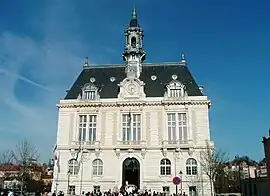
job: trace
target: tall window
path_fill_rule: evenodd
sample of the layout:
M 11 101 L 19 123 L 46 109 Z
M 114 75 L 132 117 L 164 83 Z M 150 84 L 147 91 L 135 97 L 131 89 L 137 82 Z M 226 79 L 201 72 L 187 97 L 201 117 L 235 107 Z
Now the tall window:
M 141 139 L 141 114 L 123 114 L 122 119 L 122 132 L 123 130 L 122 136 L 122 140 L 125 141 L 140 141 Z
M 189 158 L 186 162 L 186 174 L 189 175 L 197 175 L 197 161 L 193 158 Z
M 163 175 L 171 175 L 171 164 L 170 160 L 165 158 L 166 159 L 162 159 L 160 162 L 160 174 Z
M 97 119 L 97 115 L 80 115 L 79 118 L 79 141 L 96 141 L 96 137 Z
M 99 176 L 103 175 L 103 163 L 101 159 L 95 159 L 93 162 L 93 176 Z
M 167 114 L 167 120 L 168 136 L 168 140 L 171 141 L 176 141 L 178 140 L 183 141 L 187 141 L 187 114 L 185 113 L 171 113 Z
M 78 161 L 74 159 L 70 159 L 68 163 L 68 171 L 70 175 L 77 175 L 79 171 L 79 165 Z

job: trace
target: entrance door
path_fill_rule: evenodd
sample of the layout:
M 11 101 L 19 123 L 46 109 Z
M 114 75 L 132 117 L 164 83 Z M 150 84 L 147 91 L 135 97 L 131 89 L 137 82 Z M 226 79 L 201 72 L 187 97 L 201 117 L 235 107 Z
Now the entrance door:
M 135 158 L 128 158 L 123 161 L 122 170 L 122 184 L 125 185 L 127 181 L 129 183 L 127 184 L 132 184 L 137 186 L 138 190 L 140 187 L 140 165 L 139 161 Z

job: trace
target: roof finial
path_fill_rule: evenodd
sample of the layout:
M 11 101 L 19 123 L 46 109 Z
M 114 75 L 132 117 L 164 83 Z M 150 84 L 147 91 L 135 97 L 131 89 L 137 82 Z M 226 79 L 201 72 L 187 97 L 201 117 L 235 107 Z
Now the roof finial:
M 185 55 L 182 51 L 181 56 L 181 63 L 185 63 L 184 64 L 186 63 L 185 56 Z
M 86 56 L 84 66 L 85 67 L 89 66 L 88 56 L 87 58 Z
M 137 19 L 137 15 L 135 5 L 134 3 L 134 7 L 132 15 L 132 19 Z

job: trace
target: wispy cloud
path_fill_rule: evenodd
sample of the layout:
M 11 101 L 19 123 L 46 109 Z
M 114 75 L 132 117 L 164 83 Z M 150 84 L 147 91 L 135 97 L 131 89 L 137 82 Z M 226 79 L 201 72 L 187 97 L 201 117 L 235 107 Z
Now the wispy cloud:
M 71 15 L 75 18 L 76 13 L 72 10 L 72 5 L 65 1 L 63 6 L 52 4 L 45 8 L 38 17 L 44 19 L 42 28 L 40 30 L 43 38 L 38 40 L 31 37 L 22 36 L 19 32 L 10 32 L 8 29 L 0 34 L 0 87 L 1 91 L 0 102 L 0 125 L 1 134 L 0 141 L 0 149 L 6 148 L 10 148 L 21 139 L 25 137 L 29 138 L 40 150 L 42 159 L 49 157 L 56 138 L 56 132 L 57 110 L 55 106 L 64 95 L 65 89 L 71 85 L 76 75 L 81 69 L 83 62 L 85 52 L 80 56 L 79 52 L 84 51 L 85 47 L 81 44 L 80 40 L 74 42 L 71 38 L 74 32 L 66 31 L 68 27 L 76 29 L 77 27 L 69 23 L 69 26 L 62 30 L 61 24 L 66 24 L 66 18 L 60 16 Z

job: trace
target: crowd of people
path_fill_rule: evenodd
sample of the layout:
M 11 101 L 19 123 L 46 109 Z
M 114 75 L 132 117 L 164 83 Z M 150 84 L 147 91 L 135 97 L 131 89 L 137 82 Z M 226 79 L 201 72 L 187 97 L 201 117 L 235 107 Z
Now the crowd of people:
M 122 187 L 119 191 L 112 191 L 109 189 L 108 191 L 102 192 L 98 190 L 97 191 L 87 192 L 83 191 L 81 195 L 84 196 L 188 196 L 185 192 L 176 194 L 169 194 L 165 192 L 158 192 L 150 190 L 146 190 L 144 191 L 133 188 Z M 61 191 L 59 191 L 58 194 L 54 193 L 51 195 L 47 195 L 50 196 L 64 196 L 64 193 Z M 71 194 L 69 195 L 73 195 L 75 194 Z
M 108 191 L 102 192 L 98 190 L 96 190 L 91 192 L 87 192 L 83 191 L 81 195 L 82 196 L 188 196 L 185 192 L 177 194 L 169 194 L 165 192 L 158 192 L 150 190 L 145 190 L 143 191 L 138 189 L 134 187 L 130 187 L 124 186 L 126 187 L 120 187 L 122 188 L 118 191 L 112 191 L 109 189 Z M 31 196 L 65 196 L 64 192 L 62 191 L 58 191 L 58 193 L 54 192 L 49 192 L 46 191 L 42 192 L 36 192 L 35 194 L 31 194 Z M 0 191 L 0 196 L 25 196 L 25 194 L 22 195 L 19 193 L 14 192 L 10 190 L 6 191 L 2 191 L 4 190 Z M 66 194 L 69 195 L 75 195 L 75 193 L 69 193 L 71 194 Z

